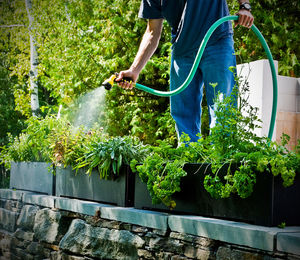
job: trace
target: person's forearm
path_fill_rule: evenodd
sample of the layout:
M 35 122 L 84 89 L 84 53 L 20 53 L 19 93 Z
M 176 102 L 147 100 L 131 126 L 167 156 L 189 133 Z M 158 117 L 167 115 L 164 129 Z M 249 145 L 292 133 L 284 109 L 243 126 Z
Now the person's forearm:
M 251 2 L 248 0 L 238 0 L 239 4 L 246 3 L 244 2 L 249 3 Z
M 139 49 L 133 62 L 130 69 L 126 70 L 120 72 L 115 80 L 119 86 L 125 89 L 132 89 L 134 85 L 138 78 L 141 71 L 151 57 L 155 51 L 158 45 L 160 38 L 162 29 L 163 19 L 149 19 L 148 22 L 147 28 L 141 41 Z M 121 80 L 125 78 L 129 78 L 132 80 Z
M 162 27 L 162 22 L 154 21 L 155 24 L 150 24 L 153 23 L 151 20 L 148 24 L 147 29 L 144 35 L 140 44 L 140 46 L 133 63 L 132 64 L 130 68 L 132 70 L 138 73 L 140 73 L 140 72 L 149 60 L 157 48 L 160 38 Z M 154 25 L 155 29 L 153 31 L 153 27 Z

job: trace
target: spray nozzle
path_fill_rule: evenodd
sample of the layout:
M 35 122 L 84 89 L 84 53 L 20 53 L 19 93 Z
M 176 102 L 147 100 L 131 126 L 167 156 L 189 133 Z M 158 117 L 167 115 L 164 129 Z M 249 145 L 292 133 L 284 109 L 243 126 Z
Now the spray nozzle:
M 103 82 L 101 86 L 103 86 L 106 90 L 110 90 L 112 87 L 114 83 L 116 78 L 118 77 L 118 73 L 113 74 L 109 79 L 108 79 Z M 126 81 L 128 82 L 132 82 L 132 79 L 130 78 L 125 77 L 120 81 L 122 82 Z
M 116 74 L 113 74 L 111 77 L 103 82 L 102 85 L 106 90 L 110 90 L 112 87 L 117 76 Z

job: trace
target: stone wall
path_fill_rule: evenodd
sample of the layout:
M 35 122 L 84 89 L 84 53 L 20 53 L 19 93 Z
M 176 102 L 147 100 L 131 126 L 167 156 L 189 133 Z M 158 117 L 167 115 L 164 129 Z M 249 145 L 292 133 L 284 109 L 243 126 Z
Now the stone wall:
M 299 244 L 300 238 L 299 234 L 300 228 L 288 228 L 284 231 L 277 228 L 267 228 L 249 225 L 242 223 L 189 216 L 170 215 L 162 213 L 124 208 L 72 199 L 60 198 L 18 191 L 6 190 L 0 190 L 0 259 L 48 259 L 59 260 L 112 259 L 221 259 L 300 259 Z M 295 239 L 279 239 L 283 234 L 296 235 Z

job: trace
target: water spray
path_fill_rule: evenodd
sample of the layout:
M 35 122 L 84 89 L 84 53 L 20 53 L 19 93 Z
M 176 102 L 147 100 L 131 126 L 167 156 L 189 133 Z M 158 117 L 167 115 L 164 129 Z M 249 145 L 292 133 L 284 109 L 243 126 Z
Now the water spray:
M 206 46 L 211 36 L 218 26 L 225 22 L 230 21 L 235 21 L 240 18 L 237 16 L 226 16 L 216 21 L 209 29 L 205 35 L 201 43 L 199 48 L 194 62 L 190 72 L 188 76 L 181 86 L 174 90 L 170 91 L 161 91 L 153 89 L 138 83 L 133 83 L 136 88 L 147 92 L 151 94 L 159 96 L 168 97 L 173 96 L 178 94 L 188 87 L 194 76 L 201 60 L 203 54 Z M 268 137 L 272 139 L 275 123 L 277 108 L 278 91 L 276 70 L 275 67 L 271 52 L 263 36 L 256 26 L 254 24 L 250 27 L 260 41 L 267 55 L 269 62 L 271 70 L 273 83 L 273 100 L 272 111 L 269 130 Z M 116 81 L 115 80 L 118 74 L 115 74 L 101 84 L 108 90 L 113 86 Z M 124 81 L 132 82 L 132 79 L 128 78 L 123 78 L 121 82 Z

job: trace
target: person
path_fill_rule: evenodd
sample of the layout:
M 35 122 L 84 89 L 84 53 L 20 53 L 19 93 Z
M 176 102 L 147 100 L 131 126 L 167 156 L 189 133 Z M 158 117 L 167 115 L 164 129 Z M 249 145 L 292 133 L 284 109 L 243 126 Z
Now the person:
M 229 15 L 227 0 L 142 0 L 139 12 L 139 17 L 147 20 L 147 27 L 134 60 L 130 68 L 120 72 L 116 80 L 119 86 L 125 89 L 131 89 L 138 78 L 141 71 L 155 51 L 159 43 L 163 26 L 163 19 L 167 20 L 172 29 L 171 33 L 172 37 L 172 48 L 170 78 L 170 90 L 178 88 L 186 79 L 190 71 L 199 47 L 204 36 L 214 22 L 220 18 Z M 203 94 L 203 85 L 205 86 L 206 96 L 209 114 L 209 123 L 211 128 L 215 125 L 214 104 L 214 100 L 216 93 L 220 92 L 226 95 L 230 95 L 235 84 L 233 72 L 228 69 L 236 64 L 236 59 L 234 53 L 233 31 L 231 21 L 221 24 L 212 35 L 204 52 L 196 73 L 189 86 L 182 92 L 170 98 L 171 114 L 175 121 L 176 125 L 176 129 L 179 139 L 182 133 L 188 134 L 191 140 L 189 141 L 194 142 L 198 140 L 201 128 L 201 106 Z M 238 13 L 239 18 L 236 24 L 249 28 L 252 26 L 254 19 L 251 13 L 251 7 L 249 2 L 245 0 L 238 0 L 240 5 Z M 133 82 L 121 81 L 124 77 L 131 78 Z

